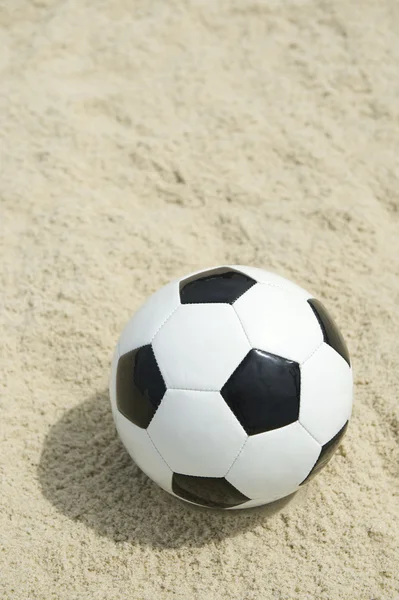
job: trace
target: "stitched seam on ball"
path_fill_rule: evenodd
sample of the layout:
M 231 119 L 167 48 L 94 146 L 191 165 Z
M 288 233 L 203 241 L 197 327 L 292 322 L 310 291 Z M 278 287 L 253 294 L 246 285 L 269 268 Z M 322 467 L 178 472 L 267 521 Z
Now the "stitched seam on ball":
M 261 281 L 263 282 L 257 282 L 261 285 L 264 285 L 275 288 L 280 289 L 290 294 L 294 294 L 294 290 L 290 290 L 280 285 L 269 282 L 265 282 Z
M 296 290 L 289 289 L 277 284 L 266 282 L 257 282 L 261 285 L 265 285 L 270 287 L 274 287 L 282 290 L 293 297 L 295 296 L 295 298 L 296 298 L 302 302 L 306 303 L 309 307 L 308 303 L 308 299 L 301 296 L 299 299 L 295 291 Z M 308 293 L 306 289 L 305 291 L 304 288 L 300 288 L 307 293 Z
M 153 342 L 156 336 L 161 329 L 171 317 L 177 310 L 181 305 L 179 304 L 169 315 L 161 324 L 157 330 L 155 332 L 150 342 L 151 343 Z
M 176 311 L 179 307 L 180 305 L 173 310 L 169 316 L 165 319 L 161 325 L 157 330 L 152 338 L 150 343 L 153 355 L 160 374 L 164 383 L 165 387 L 165 394 L 168 388 L 166 384 L 165 378 L 160 367 L 154 348 L 152 344 L 157 334 L 164 325 L 171 317 Z M 157 405 L 156 410 L 151 420 L 153 419 L 158 409 L 161 402 L 160 402 L 158 406 Z
M 277 288 L 282 290 L 292 295 L 297 295 L 296 291 L 293 289 L 289 289 L 281 285 L 266 281 L 259 281 L 258 283 L 261 285 L 266 285 L 268 286 Z M 299 285 L 296 287 L 300 288 L 303 292 L 309 293 L 303 287 L 302 289 Z M 307 299 L 306 299 L 301 296 L 301 299 L 307 302 Z M 298 285 L 293 282 L 292 281 L 293 285 Z
M 150 424 L 153 419 L 162 401 L 162 400 L 166 393 L 168 389 L 164 376 L 161 370 L 153 347 L 151 343 L 151 349 L 160 375 L 164 384 L 165 390 L 161 399 L 155 409 L 154 415 L 152 417 L 150 422 Z
M 304 426 L 300 420 L 299 418 L 298 421 L 300 425 L 317 443 L 322 448 L 323 445 L 319 442 L 309 430 Z
M 146 432 L 151 442 L 158 454 L 161 458 L 168 468 L 172 473 L 173 475 L 173 470 L 166 461 L 162 455 L 159 451 L 151 437 L 147 429 Z
M 241 319 L 234 305 L 232 305 L 232 307 L 237 317 L 242 329 L 251 349 L 253 348 L 252 344 L 245 329 Z
M 318 351 L 323 344 L 324 343 L 324 339 L 311 354 L 309 357 L 308 357 L 302 362 L 300 364 L 301 368 L 310 358 L 312 358 L 314 354 Z
M 234 465 L 241 453 L 247 442 L 249 438 L 249 436 L 248 435 L 244 442 L 229 468 L 225 475 L 226 478 L 228 474 Z

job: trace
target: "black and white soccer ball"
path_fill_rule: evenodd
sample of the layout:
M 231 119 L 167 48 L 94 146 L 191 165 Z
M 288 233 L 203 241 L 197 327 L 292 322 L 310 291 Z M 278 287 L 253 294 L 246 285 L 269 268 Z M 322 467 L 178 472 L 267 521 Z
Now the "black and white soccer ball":
M 253 507 L 271 502 L 291 494 L 323 468 L 334 453 L 346 430 L 352 407 L 352 373 L 349 355 L 344 339 L 323 304 L 299 286 L 273 273 L 247 266 L 223 266 L 199 272 L 168 284 L 150 297 L 126 326 L 119 339 L 112 363 L 110 393 L 113 416 L 119 434 L 128 452 L 141 469 L 164 490 L 187 501 L 198 505 L 228 509 Z

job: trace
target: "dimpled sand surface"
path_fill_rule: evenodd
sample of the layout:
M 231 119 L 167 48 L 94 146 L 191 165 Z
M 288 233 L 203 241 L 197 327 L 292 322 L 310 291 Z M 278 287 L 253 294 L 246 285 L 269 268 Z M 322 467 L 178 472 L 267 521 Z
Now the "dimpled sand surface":
M 397 595 L 398 486 L 399 126 L 399 4 L 394 0 L 267 0 L 5 0 L 0 5 L 0 311 L 1 417 L 0 598 L 6 600 L 393 600 Z M 195 509 L 162 492 L 137 469 L 119 442 L 113 426 L 107 392 L 110 357 L 120 329 L 148 295 L 170 279 L 203 267 L 225 263 L 253 264 L 290 277 L 326 303 L 344 333 L 352 355 L 355 383 L 355 407 L 348 433 L 331 464 L 290 502 L 255 512 L 220 513 Z

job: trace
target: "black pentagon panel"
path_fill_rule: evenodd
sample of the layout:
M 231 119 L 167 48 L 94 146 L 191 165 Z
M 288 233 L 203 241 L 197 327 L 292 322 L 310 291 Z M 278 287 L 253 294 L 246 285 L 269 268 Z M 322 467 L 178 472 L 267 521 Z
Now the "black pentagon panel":
M 250 288 L 255 285 L 256 281 L 244 274 L 226 267 L 222 267 L 204 272 L 198 274 L 180 282 L 180 298 L 182 304 L 213 303 L 225 303 L 232 304 Z
M 348 364 L 350 367 L 350 358 L 348 349 L 344 339 L 335 322 L 323 304 L 318 299 L 309 299 L 308 303 L 312 309 L 319 323 L 323 333 L 324 341 L 338 353 Z
M 172 491 L 179 497 L 205 507 L 220 508 L 231 508 L 239 505 L 249 500 L 249 499 L 224 478 L 200 477 L 186 475 L 174 473 L 172 479 Z
M 133 423 L 142 428 L 147 428 L 159 405 L 166 390 L 165 384 L 157 364 L 153 350 L 151 345 L 147 345 L 124 354 L 118 361 L 116 378 L 116 385 L 117 407 L 122 414 Z
M 314 466 L 308 475 L 305 479 L 300 485 L 306 483 L 315 477 L 327 464 L 331 459 L 333 455 L 336 451 L 343 437 L 346 432 L 348 426 L 348 422 L 346 422 L 339 432 L 328 442 L 322 446 L 322 449 L 318 458 Z
M 253 435 L 279 428 L 294 422 L 298 419 L 300 403 L 300 367 L 296 362 L 259 350 L 251 350 L 238 367 L 221 390 L 222 396 L 245 430 L 249 435 Z

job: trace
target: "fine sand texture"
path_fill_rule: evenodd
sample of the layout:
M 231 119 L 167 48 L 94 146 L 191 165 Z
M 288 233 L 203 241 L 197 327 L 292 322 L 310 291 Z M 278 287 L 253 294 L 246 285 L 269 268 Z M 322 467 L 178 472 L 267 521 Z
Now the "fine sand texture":
M 1 391 L 0 598 L 6 600 L 392 600 L 398 597 L 399 479 L 398 467 L 399 377 L 399 3 L 394 0 L 6 0 L 0 3 L 0 331 Z M 110 360 L 120 330 L 147 296 L 169 280 L 199 268 L 228 263 L 254 265 L 280 273 L 310 290 L 328 306 L 348 341 L 354 366 L 355 406 L 347 436 L 329 466 L 290 501 L 252 512 L 218 512 L 196 509 L 166 494 L 139 471 L 118 440 L 112 420 L 107 389 Z

